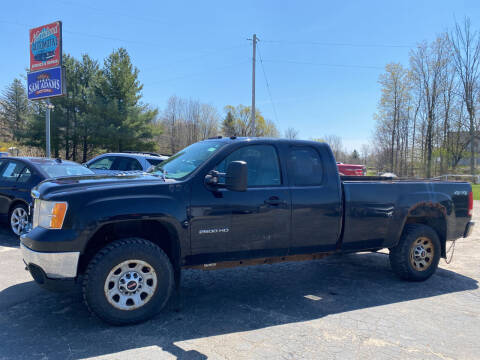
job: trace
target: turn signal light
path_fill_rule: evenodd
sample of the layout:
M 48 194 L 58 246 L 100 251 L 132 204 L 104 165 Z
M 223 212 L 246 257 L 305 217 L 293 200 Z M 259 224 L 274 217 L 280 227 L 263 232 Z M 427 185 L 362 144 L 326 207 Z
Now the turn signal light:
M 62 227 L 67 208 L 67 204 L 63 202 L 56 202 L 54 206 L 52 212 L 50 226 L 50 228 L 55 229 L 61 229 Z

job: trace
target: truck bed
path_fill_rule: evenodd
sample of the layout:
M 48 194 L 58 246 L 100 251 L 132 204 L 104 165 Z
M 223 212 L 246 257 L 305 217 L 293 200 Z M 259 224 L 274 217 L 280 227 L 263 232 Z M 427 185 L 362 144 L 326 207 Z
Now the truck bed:
M 393 246 L 398 239 L 406 221 L 415 221 L 422 222 L 424 217 L 431 221 L 440 221 L 445 227 L 446 240 L 455 239 L 461 237 L 468 221 L 468 195 L 470 191 L 470 184 L 466 182 L 449 182 L 436 180 L 416 179 L 394 179 L 382 177 L 341 177 L 344 197 L 344 223 L 342 245 L 343 250 L 386 248 Z M 432 204 L 436 204 L 432 212 Z M 422 210 L 426 208 L 431 210 Z

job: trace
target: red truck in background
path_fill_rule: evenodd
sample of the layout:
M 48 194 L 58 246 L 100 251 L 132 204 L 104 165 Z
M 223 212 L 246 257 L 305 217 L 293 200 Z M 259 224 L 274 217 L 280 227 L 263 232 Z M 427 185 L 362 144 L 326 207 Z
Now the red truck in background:
M 337 167 L 340 174 L 340 175 L 351 176 L 366 176 L 366 166 L 364 165 L 348 164 L 344 164 L 340 162 L 337 162 Z

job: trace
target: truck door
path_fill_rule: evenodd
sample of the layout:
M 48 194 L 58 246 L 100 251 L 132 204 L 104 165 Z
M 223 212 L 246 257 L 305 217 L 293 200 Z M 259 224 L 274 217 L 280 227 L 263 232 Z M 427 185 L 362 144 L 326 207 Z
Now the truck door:
M 292 239 L 290 253 L 297 254 L 330 251 L 335 249 L 341 230 L 341 193 L 339 189 L 339 179 L 335 170 L 333 157 L 328 154 L 322 154 L 317 148 L 310 146 L 291 146 L 287 159 L 287 165 L 292 201 Z M 328 161 L 333 162 L 330 167 Z
M 229 163 L 236 160 L 242 160 L 247 162 L 248 172 L 248 188 L 246 192 L 238 192 L 221 189 L 212 192 L 204 186 L 198 188 L 196 195 L 192 197 L 191 210 L 191 244 L 193 257 L 200 257 L 204 259 L 195 262 L 209 262 L 234 260 L 257 257 L 279 256 L 287 254 L 289 245 L 291 205 L 289 190 L 283 178 L 277 148 L 269 144 L 243 146 L 226 156 L 215 168 L 219 172 L 225 172 Z

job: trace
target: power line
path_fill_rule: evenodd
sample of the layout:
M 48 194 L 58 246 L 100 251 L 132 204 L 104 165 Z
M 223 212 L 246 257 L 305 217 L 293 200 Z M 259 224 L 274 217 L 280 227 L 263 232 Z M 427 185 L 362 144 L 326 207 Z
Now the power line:
M 329 67 L 350 68 L 372 69 L 379 70 L 383 70 L 384 68 L 385 67 L 377 66 L 364 65 L 346 64 L 339 64 L 308 62 L 292 60 L 264 60 L 265 62 L 280 63 L 286 63 L 304 65 L 322 66 Z
M 150 42 L 124 39 L 105 35 L 92 34 L 67 30 L 64 28 L 62 28 L 62 32 L 64 33 L 83 36 L 87 37 L 103 39 L 104 40 L 109 40 L 118 41 L 122 42 L 129 43 L 141 44 L 150 46 L 154 45 L 155 46 L 161 46 L 165 44 Z M 0 20 L 0 23 L 2 23 L 26 27 L 28 30 L 32 26 L 26 24 L 12 21 Z
M 257 43 L 257 49 L 259 54 L 260 62 L 262 70 L 266 84 L 267 90 L 270 100 L 274 113 L 276 123 L 278 124 L 278 117 L 275 105 L 272 98 L 271 91 L 267 76 L 265 70 L 262 57 L 259 47 Z
M 85 37 L 96 38 L 104 40 L 109 40 L 122 42 L 127 43 L 137 44 L 149 46 L 157 46 L 164 46 L 164 44 L 146 41 L 142 41 L 125 39 L 106 35 L 96 34 L 92 34 L 68 30 L 62 28 L 63 33 L 76 35 Z M 231 46 L 226 48 L 217 49 L 205 52 L 205 53 L 191 57 L 173 61 L 171 63 L 163 64 L 156 65 L 155 67 L 151 67 L 141 70 L 146 71 L 150 70 L 159 66 L 166 66 L 173 65 L 180 62 L 186 62 L 200 58 L 206 57 L 212 55 L 222 52 L 224 52 L 239 48 L 245 47 L 245 44 L 235 46 Z M 32 26 L 29 25 L 12 21 L 0 20 L 0 23 L 10 24 L 28 28 Z M 163 48 L 166 50 L 168 48 Z
M 180 76 L 166 79 L 144 84 L 144 86 L 150 86 L 175 80 L 189 78 L 204 75 L 207 73 L 204 71 L 201 72 L 193 73 Z M 209 70 L 212 72 L 215 71 L 219 71 L 233 67 L 251 61 L 251 59 L 247 59 L 249 60 L 245 60 L 224 66 L 218 67 Z
M 223 52 L 227 52 L 234 49 L 243 48 L 247 46 L 247 44 L 243 44 L 241 45 L 234 46 L 232 47 L 224 48 L 208 51 L 202 54 L 190 57 L 177 60 L 167 63 L 162 64 L 158 64 L 155 66 L 142 69 L 143 71 L 147 71 L 158 68 L 160 66 L 164 66 L 162 67 L 173 65 L 184 62 L 189 62 L 187 61 L 199 59 Z
M 111 17 L 113 15 L 127 17 L 129 20 L 134 19 L 138 20 L 142 22 L 149 22 L 157 24 L 155 25 L 162 24 L 167 24 L 169 23 L 157 18 L 143 17 L 129 13 L 129 14 L 116 11 L 108 10 L 95 7 L 84 4 L 84 2 L 79 3 L 71 1 L 56 1 L 63 5 L 69 5 L 79 7 L 83 10 L 88 9 L 92 10 L 96 14 L 102 13 Z
M 374 47 L 385 48 L 411 48 L 416 45 L 400 44 L 371 44 L 365 43 L 361 44 L 355 43 L 348 43 L 326 42 L 322 42 L 300 41 L 278 40 L 262 40 L 263 42 L 268 43 L 274 43 L 292 45 L 310 45 L 332 47 L 366 47 L 370 48 Z

